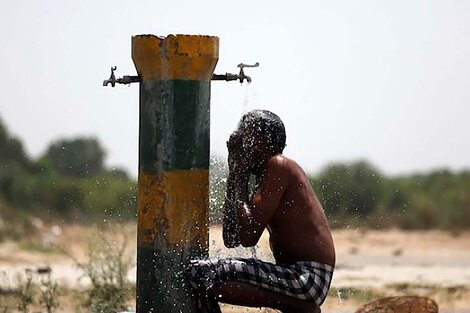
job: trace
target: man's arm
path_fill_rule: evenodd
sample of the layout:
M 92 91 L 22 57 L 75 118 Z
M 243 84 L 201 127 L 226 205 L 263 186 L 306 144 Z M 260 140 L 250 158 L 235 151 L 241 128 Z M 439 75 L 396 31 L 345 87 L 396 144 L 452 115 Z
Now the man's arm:
M 266 163 L 265 173 L 260 185 L 249 201 L 247 189 L 243 181 L 240 186 L 235 186 L 243 189 L 238 196 L 237 202 L 242 204 L 237 206 L 240 229 L 240 242 L 244 247 L 248 247 L 256 245 L 262 233 L 271 220 L 280 204 L 284 193 L 289 185 L 289 173 L 285 164 L 286 160 L 278 155 L 269 159 Z
M 243 173 L 237 170 L 232 167 L 229 171 L 227 182 L 227 187 L 223 211 L 223 240 L 226 247 L 231 248 L 236 247 L 240 245 L 240 228 L 238 210 L 237 206 L 242 204 L 239 200 L 247 198 L 248 190 L 248 173 Z
M 243 153 L 241 135 L 237 132 L 233 132 L 227 142 L 227 146 L 229 151 L 228 160 L 229 172 L 227 180 L 227 186 L 224 205 L 223 208 L 223 237 L 224 245 L 229 248 L 233 248 L 240 245 L 240 228 L 238 210 L 237 208 L 240 204 L 240 199 L 244 199 L 247 198 L 248 192 L 248 185 L 249 173 L 243 161 Z

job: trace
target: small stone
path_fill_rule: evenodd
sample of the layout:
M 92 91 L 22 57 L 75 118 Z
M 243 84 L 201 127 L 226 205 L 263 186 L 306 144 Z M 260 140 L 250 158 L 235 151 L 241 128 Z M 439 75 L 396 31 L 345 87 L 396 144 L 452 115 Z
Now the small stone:
M 433 300 L 429 298 L 425 297 L 413 296 L 401 296 L 399 297 L 392 297 L 382 298 L 366 304 L 358 308 L 354 313 L 438 313 L 438 307 L 437 303 Z
M 354 255 L 357 254 L 358 254 L 359 250 L 359 248 L 357 247 L 352 247 L 349 249 L 349 253 Z

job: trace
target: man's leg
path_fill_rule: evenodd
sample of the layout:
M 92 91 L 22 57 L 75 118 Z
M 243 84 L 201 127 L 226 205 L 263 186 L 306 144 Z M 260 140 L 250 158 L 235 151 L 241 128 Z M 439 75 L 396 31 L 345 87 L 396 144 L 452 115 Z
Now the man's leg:
M 287 296 L 270 290 L 247 283 L 234 281 L 230 281 L 215 286 L 208 291 L 208 296 L 215 298 L 220 302 L 243 306 L 256 307 L 267 307 L 280 310 L 285 313 L 320 313 L 321 311 L 319 307 L 313 302 L 306 301 Z

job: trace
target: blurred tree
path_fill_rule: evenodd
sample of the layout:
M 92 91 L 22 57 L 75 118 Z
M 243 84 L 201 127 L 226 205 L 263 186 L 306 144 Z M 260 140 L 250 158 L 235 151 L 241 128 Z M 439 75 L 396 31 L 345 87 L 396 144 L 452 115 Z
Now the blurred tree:
M 63 175 L 83 178 L 86 177 L 93 177 L 103 170 L 103 164 L 105 153 L 97 139 L 93 138 L 76 138 L 74 139 L 62 139 L 51 144 L 47 150 L 44 162 L 50 162 L 50 165 L 58 172 Z
M 12 222 L 13 214 L 17 220 L 32 214 L 82 222 L 113 219 L 124 220 L 135 219 L 137 184 L 124 170 L 118 168 L 106 169 L 103 164 L 105 153 L 97 140 L 93 138 L 79 138 L 58 140 L 50 145 L 43 157 L 38 160 L 30 160 L 20 140 L 12 137 L 0 118 L 0 220 Z M 310 177 L 310 181 L 318 195 L 334 227 L 366 225 L 372 227 L 437 228 L 457 230 L 470 228 L 470 171 L 455 172 L 444 169 L 419 174 L 393 177 L 385 177 L 370 163 L 363 161 L 348 163 L 337 163 L 329 165 L 316 177 Z M 227 172 L 227 162 L 219 157 L 210 157 L 210 216 L 212 222 L 218 222 L 221 215 L 225 192 Z M 0 230 L 0 237 L 7 236 L 11 231 Z
M 359 161 L 351 164 L 334 164 L 330 165 L 323 170 L 316 181 L 315 188 L 326 210 L 339 217 L 350 217 L 352 216 L 365 217 L 376 209 L 379 197 L 381 196 L 381 173 L 370 164 L 364 161 Z
M 0 202 L 6 205 L 0 207 L 0 219 L 5 215 L 6 207 L 11 207 L 18 211 L 18 217 L 21 212 L 46 217 L 85 222 L 90 221 L 116 219 L 123 221 L 135 218 L 136 210 L 136 182 L 123 169 L 117 168 L 108 169 L 104 168 L 103 161 L 105 153 L 97 140 L 93 138 L 79 138 L 58 140 L 50 145 L 45 155 L 38 160 L 30 160 L 24 150 L 20 141 L 10 136 L 6 128 L 0 120 Z
M 130 180 L 129 173 L 128 175 L 127 171 L 121 168 L 114 167 L 110 169 L 109 172 L 112 176 L 125 180 Z
M 6 128 L 1 119 L 0 120 L 0 161 L 3 165 L 8 162 L 14 161 L 22 167 L 28 169 L 31 167 L 31 163 L 27 155 L 24 150 L 22 143 L 17 139 L 11 136 L 8 132 Z
M 7 130 L 1 119 L 0 120 L 0 198 L 2 198 L 9 202 L 13 200 L 14 196 L 15 182 L 16 178 L 26 175 L 34 170 L 34 166 L 25 152 L 22 143 L 18 140 L 10 135 Z

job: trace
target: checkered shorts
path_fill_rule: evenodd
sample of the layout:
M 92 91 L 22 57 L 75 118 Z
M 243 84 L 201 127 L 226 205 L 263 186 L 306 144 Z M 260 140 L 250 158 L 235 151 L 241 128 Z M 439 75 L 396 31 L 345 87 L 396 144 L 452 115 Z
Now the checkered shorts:
M 292 264 L 274 264 L 255 259 L 228 258 L 223 259 L 195 260 L 191 261 L 190 272 L 190 282 L 192 287 L 197 290 L 207 290 L 211 288 L 216 284 L 228 281 L 237 281 L 249 283 L 258 286 L 289 296 L 302 300 L 313 301 L 319 306 L 323 303 L 325 299 L 330 286 L 333 272 L 333 266 L 312 261 L 303 261 Z

